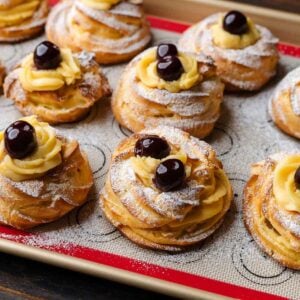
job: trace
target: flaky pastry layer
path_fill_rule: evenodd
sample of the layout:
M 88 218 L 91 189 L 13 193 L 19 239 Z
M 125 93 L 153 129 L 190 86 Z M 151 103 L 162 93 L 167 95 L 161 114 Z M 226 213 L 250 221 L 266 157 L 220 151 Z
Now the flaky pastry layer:
M 174 93 L 156 88 L 150 88 L 143 84 L 138 78 L 136 73 L 137 63 L 144 53 L 142 53 L 127 65 L 113 94 L 112 101 L 112 109 L 115 117 L 121 125 L 129 129 L 135 133 L 145 128 L 163 125 L 176 127 L 188 132 L 192 135 L 201 138 L 205 137 L 213 130 L 215 123 L 219 117 L 223 98 L 224 85 L 216 75 L 214 67 L 207 61 L 199 63 L 199 72 L 203 77 L 202 81 L 198 83 L 189 90 Z
M 150 28 L 143 11 L 141 7 L 127 2 L 121 2 L 108 11 L 92 8 L 79 1 L 65 1 L 55 6 L 49 16 L 46 27 L 46 32 L 48 39 L 60 46 L 69 48 L 74 51 L 87 50 L 95 53 L 97 62 L 104 64 L 113 64 L 128 61 L 144 49 L 151 39 Z
M 36 11 L 33 16 L 29 18 L 24 20 L 21 24 L 14 25 L 2 27 L 0 27 L 0 42 L 19 42 L 33 37 L 41 33 L 44 29 L 44 25 L 46 24 L 46 20 L 49 12 L 49 6 L 47 0 L 42 0 Z
M 15 182 L 3 176 L 0 176 L 0 222 L 7 225 L 20 229 L 27 229 L 42 224 L 51 222 L 60 218 L 76 207 L 82 205 L 87 199 L 88 193 L 93 184 L 93 179 L 92 172 L 86 157 L 81 151 L 77 142 L 62 139 L 63 144 L 62 153 L 62 162 L 59 166 L 37 179 Z
M 257 243 L 264 251 L 280 263 L 292 269 L 300 269 L 300 216 L 298 212 L 294 211 L 289 211 L 280 206 L 273 193 L 273 178 L 276 165 L 284 158 L 284 154 L 278 154 L 260 162 L 252 165 L 250 178 L 245 187 L 244 192 L 244 201 L 243 205 L 244 221 L 246 227 Z
M 69 122 L 73 122 L 79 120 L 86 115 L 95 103 L 111 93 L 108 81 L 102 72 L 99 66 L 94 60 L 92 55 L 86 52 L 82 52 L 77 55 L 81 70 L 81 78 L 77 80 L 74 84 L 66 85 L 59 89 L 54 91 L 38 91 L 30 92 L 25 90 L 22 86 L 19 77 L 20 67 L 18 66 L 5 78 L 4 88 L 5 96 L 13 100 L 18 109 L 25 115 L 37 115 L 40 120 L 53 124 L 57 124 Z
M 217 73 L 225 84 L 226 90 L 233 91 L 253 91 L 258 90 L 270 80 L 276 73 L 276 69 L 279 57 L 276 45 L 278 41 L 267 28 L 257 25 L 255 26 L 259 32 L 260 36 L 256 43 L 242 49 L 222 49 L 214 44 L 211 27 L 219 21 L 219 14 L 215 14 L 210 16 L 186 30 L 179 41 L 179 50 L 193 54 L 197 57 L 201 52 L 213 58 L 217 69 Z

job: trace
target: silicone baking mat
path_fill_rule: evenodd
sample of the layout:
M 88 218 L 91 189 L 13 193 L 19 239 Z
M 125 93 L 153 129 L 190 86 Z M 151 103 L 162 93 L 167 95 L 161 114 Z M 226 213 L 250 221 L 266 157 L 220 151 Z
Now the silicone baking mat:
M 0 242 L 0 250 L 22 254 L 24 244 L 32 247 L 32 258 L 35 258 L 34 248 L 49 250 L 49 258 L 54 252 L 76 258 L 74 265 L 84 260 L 87 264 L 93 262 L 94 269 L 109 266 L 149 277 L 163 280 L 164 284 L 174 283 L 199 290 L 206 291 L 225 296 L 243 299 L 265 299 L 300 298 L 299 286 L 300 274 L 279 265 L 259 250 L 244 228 L 242 220 L 242 189 L 248 177 L 250 163 L 260 160 L 272 153 L 282 150 L 299 149 L 299 142 L 281 133 L 272 123 L 267 113 L 267 105 L 276 84 L 286 73 L 300 64 L 300 48 L 295 46 L 280 44 L 281 59 L 278 74 L 274 80 L 258 93 L 226 94 L 222 110 L 222 115 L 210 137 L 206 139 L 216 149 L 234 188 L 234 201 L 222 227 L 201 245 L 186 252 L 175 254 L 148 250 L 138 247 L 125 238 L 102 216 L 98 203 L 98 194 L 104 182 L 109 166 L 110 155 L 118 143 L 130 133 L 116 122 L 110 110 L 110 99 L 105 100 L 96 105 L 85 119 L 78 123 L 61 125 L 56 127 L 58 131 L 71 138 L 76 138 L 88 155 L 94 173 L 95 185 L 87 203 L 57 222 L 39 227 L 29 232 L 22 232 L 4 226 L 0 227 L 0 241 L 7 240 L 16 241 L 15 249 L 6 250 Z M 180 34 L 188 26 L 149 16 L 153 28 L 154 44 L 161 42 L 176 42 Z M 32 51 L 36 44 L 45 38 L 41 38 L 15 45 L 0 45 L 0 58 L 9 68 L 28 52 Z M 0 130 L 21 116 L 11 101 L 2 97 L 0 101 Z M 114 89 L 124 64 L 112 67 L 103 67 L 104 71 Z M 65 257 L 56 255 L 52 261 L 54 264 Z

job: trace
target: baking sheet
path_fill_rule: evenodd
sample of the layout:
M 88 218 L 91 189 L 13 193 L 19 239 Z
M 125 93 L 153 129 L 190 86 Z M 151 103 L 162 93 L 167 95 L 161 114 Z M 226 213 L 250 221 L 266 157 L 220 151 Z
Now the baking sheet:
M 286 73 L 299 65 L 300 59 L 289 56 L 282 56 L 277 77 L 259 93 L 229 94 L 225 96 L 221 116 L 212 135 L 205 140 L 214 146 L 232 183 L 235 195 L 233 204 L 221 228 L 201 245 L 189 251 L 177 254 L 142 249 L 121 236 L 102 215 L 98 203 L 98 194 L 104 183 L 109 165 L 110 156 L 117 144 L 130 133 L 116 122 L 110 110 L 110 99 L 106 99 L 94 107 L 86 118 L 79 123 L 60 125 L 55 128 L 62 134 L 78 140 L 88 156 L 94 173 L 95 185 L 88 202 L 57 222 L 39 227 L 31 231 L 32 234 L 22 234 L 0 227 L 0 238 L 16 240 L 31 246 L 55 251 L 62 247 L 67 255 L 73 253 L 74 249 L 68 249 L 68 245 L 72 244 L 86 252 L 86 259 L 89 259 L 87 249 L 98 250 L 109 255 L 115 255 L 129 258 L 129 262 L 140 261 L 130 269 L 138 273 L 150 264 L 159 266 L 160 273 L 166 268 L 197 276 L 199 284 L 194 287 L 202 288 L 200 281 L 204 277 L 260 291 L 295 299 L 300 297 L 298 286 L 300 274 L 279 265 L 259 250 L 244 228 L 242 220 L 242 189 L 248 177 L 250 163 L 263 159 L 270 154 L 279 151 L 299 149 L 299 142 L 281 133 L 272 123 L 267 113 L 267 105 L 276 84 Z M 27 53 L 33 50 L 36 44 L 45 38 L 41 38 L 15 45 L 0 45 L 0 58 L 9 68 Z M 0 97 L 0 130 L 21 116 L 10 100 Z M 154 29 L 154 44 L 161 42 L 176 42 L 179 34 L 169 31 Z M 103 68 L 113 88 L 116 84 L 124 65 Z

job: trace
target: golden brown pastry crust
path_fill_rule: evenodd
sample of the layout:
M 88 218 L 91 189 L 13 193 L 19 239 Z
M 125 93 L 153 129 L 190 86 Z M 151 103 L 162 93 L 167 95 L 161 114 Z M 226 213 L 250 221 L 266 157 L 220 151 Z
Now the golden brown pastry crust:
M 0 28 L 0 42 L 18 42 L 35 37 L 36 36 L 43 32 L 46 21 L 49 11 L 49 6 L 47 0 L 43 0 L 40 5 L 38 9 L 33 16 L 25 21 L 19 25 L 4 27 Z
M 273 193 L 273 180 L 274 170 L 278 162 L 282 159 L 282 155 L 277 154 L 261 162 L 252 165 L 251 174 L 250 178 L 245 187 L 244 192 L 243 212 L 245 225 L 248 231 L 263 251 L 285 266 L 294 269 L 300 269 L 300 230 L 299 213 L 285 210 L 276 203 Z
M 64 1 L 54 7 L 48 18 L 46 26 L 46 34 L 48 39 L 61 47 L 71 48 L 73 52 L 84 50 L 94 52 L 96 61 L 101 64 L 114 64 L 128 61 L 144 49 L 151 40 L 150 26 L 147 21 L 141 7 L 127 2 L 122 2 L 113 9 L 108 11 L 99 11 L 87 7 L 78 1 Z M 101 30 L 98 35 L 90 31 L 92 25 L 95 30 Z M 74 24 L 83 30 L 80 34 L 75 28 Z M 128 15 L 125 11 L 129 11 Z
M 54 221 L 60 218 L 76 207 L 82 205 L 87 199 L 88 193 L 93 184 L 93 175 L 86 156 L 80 151 L 79 144 L 75 141 L 68 141 L 61 138 L 63 142 L 62 157 L 63 159 L 62 164 L 50 171 L 45 175 L 37 179 L 19 182 L 15 182 L 5 177 L 0 176 L 0 222 L 7 225 L 20 229 L 27 229 L 42 224 Z
M 152 129 L 147 129 L 124 140 L 117 148 L 113 154 L 110 169 L 105 186 L 100 195 L 101 208 L 110 222 L 120 230 L 127 238 L 141 246 L 149 248 L 170 251 L 179 251 L 202 241 L 210 235 L 222 224 L 224 217 L 230 206 L 232 198 L 232 188 L 222 168 L 221 162 L 216 158 L 214 150 L 207 144 L 178 129 L 163 126 Z M 192 175 L 193 179 L 187 182 L 188 187 L 184 187 L 176 191 L 162 193 L 153 186 L 149 195 L 149 187 L 145 187 L 139 178 L 133 175 L 133 170 L 127 166 L 128 159 L 133 156 L 135 142 L 140 138 L 149 134 L 158 135 L 167 140 L 170 146 L 183 147 L 190 159 L 201 164 L 201 170 L 198 175 Z M 209 205 L 203 204 L 205 192 L 196 184 L 191 181 L 199 179 L 204 184 L 209 184 L 211 176 L 205 177 L 210 172 L 219 183 L 225 187 L 226 191 L 218 200 L 218 211 L 204 218 L 203 209 L 214 210 Z M 201 221 L 194 222 L 194 218 L 199 218 L 201 214 Z M 150 196 L 153 191 L 155 199 Z M 122 173 L 126 169 L 126 174 Z
M 245 48 L 236 50 L 232 49 L 223 49 L 214 45 L 210 29 L 210 27 L 218 21 L 219 14 L 215 14 L 194 25 L 185 31 L 179 41 L 179 50 L 193 54 L 197 57 L 199 53 L 203 53 L 211 57 L 215 62 L 217 69 L 217 73 L 225 84 L 226 91 L 255 91 L 261 89 L 276 73 L 276 69 L 279 58 L 278 52 L 276 47 L 277 39 L 273 36 L 269 30 L 261 26 L 256 25 L 261 35 L 260 39 L 253 45 Z
M 199 62 L 199 69 L 204 78 L 201 83 L 197 84 L 189 90 L 176 93 L 172 93 L 165 90 L 161 90 L 147 87 L 140 81 L 136 78 L 136 66 L 140 58 L 145 52 L 151 50 L 146 50 L 128 64 L 122 75 L 114 92 L 112 98 L 112 110 L 115 117 L 120 124 L 134 132 L 137 132 L 147 127 L 155 127 L 161 125 L 173 126 L 188 132 L 192 135 L 197 137 L 202 138 L 210 134 L 214 127 L 215 123 L 219 117 L 223 95 L 224 85 L 216 75 L 214 67 L 210 64 L 208 60 L 204 62 Z
M 300 68 L 297 68 L 289 73 L 278 85 L 270 102 L 270 114 L 274 122 L 281 130 L 290 135 L 296 138 L 300 139 Z
M 71 85 L 63 87 L 55 91 L 41 91 L 27 92 L 22 86 L 18 74 L 20 70 L 18 65 L 6 78 L 4 84 L 4 92 L 6 97 L 12 99 L 19 110 L 25 115 L 37 115 L 40 120 L 53 124 L 57 124 L 77 121 L 86 115 L 94 104 L 105 96 L 109 96 L 111 92 L 108 81 L 100 69 L 99 65 L 94 60 L 92 55 L 82 51 L 78 56 L 82 72 L 81 78 Z M 83 100 L 77 105 L 70 107 L 65 107 L 64 102 L 70 98 L 75 99 L 77 98 Z M 35 102 L 31 100 L 31 96 L 37 99 L 42 99 L 43 103 L 36 104 Z M 52 104 L 58 107 L 51 107 Z

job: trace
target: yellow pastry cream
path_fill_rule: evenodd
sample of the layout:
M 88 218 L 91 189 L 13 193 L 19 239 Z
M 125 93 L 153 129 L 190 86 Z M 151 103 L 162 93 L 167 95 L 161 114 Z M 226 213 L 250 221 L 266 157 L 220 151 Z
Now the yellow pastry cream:
M 172 153 L 168 156 L 163 159 L 157 159 L 150 157 L 141 157 L 139 156 L 130 158 L 131 162 L 131 164 L 134 170 L 136 175 L 138 176 L 145 186 L 149 187 L 153 185 L 152 182 L 157 166 L 162 162 L 169 159 L 177 159 L 181 161 L 182 161 L 185 166 L 185 172 L 187 177 L 189 177 L 191 172 L 191 165 L 187 164 L 187 155 L 182 152 L 179 151 Z
M 60 64 L 57 69 L 43 70 L 39 70 L 35 67 L 33 59 L 33 54 L 30 54 L 23 59 L 20 70 L 19 77 L 22 86 L 25 90 L 29 92 L 38 91 L 54 91 L 59 89 L 66 85 L 72 85 L 76 80 L 81 78 L 81 71 L 79 63 L 77 59 L 73 55 L 70 49 L 61 49 L 60 51 L 62 60 Z
M 273 188 L 273 193 L 277 203 L 286 210 L 290 211 L 294 211 L 300 213 L 300 189 L 297 189 L 294 178 L 297 170 L 300 166 L 300 155 L 297 154 L 287 156 L 282 160 L 278 163 L 274 171 Z
M 202 80 L 202 76 L 199 72 L 197 60 L 193 57 L 189 55 L 179 52 L 178 57 L 182 64 L 184 71 L 178 80 L 170 81 L 166 81 L 159 76 L 157 72 L 157 64 L 156 49 L 151 49 L 144 54 L 139 61 L 137 65 L 137 78 L 146 86 L 150 88 L 155 88 L 168 90 L 169 92 L 176 93 L 181 91 L 190 89 Z
M 56 136 L 55 130 L 46 123 L 38 121 L 35 116 L 31 116 L 20 119 L 27 122 L 32 125 L 35 130 L 37 143 L 37 147 L 34 152 L 24 159 L 15 159 L 10 156 L 6 150 L 4 138 L 4 131 L 0 132 L 0 174 L 16 182 L 38 178 L 44 175 L 45 173 L 61 164 L 62 160 L 61 152 L 62 148 L 62 143 Z
M 260 37 L 260 34 L 252 20 L 247 17 L 248 31 L 244 33 L 239 35 L 231 33 L 223 29 L 223 22 L 224 16 L 220 16 L 218 22 L 211 27 L 212 35 L 214 44 L 220 48 L 229 49 L 242 49 L 254 44 L 255 44 Z
M 165 229 L 167 232 L 172 231 L 174 235 L 179 236 L 186 230 L 192 226 L 202 224 L 204 232 L 206 227 L 208 229 L 220 219 L 220 215 L 223 215 L 225 206 L 228 205 L 228 200 L 231 196 L 231 187 L 228 179 L 225 173 L 221 168 L 217 168 L 213 164 L 204 166 L 200 161 L 191 159 L 180 149 L 172 149 L 170 155 L 160 160 L 149 157 L 131 157 L 130 159 L 131 165 L 136 175 L 143 183 L 147 187 L 154 188 L 153 180 L 155 173 L 155 171 L 160 162 L 173 158 L 181 160 L 185 166 L 186 178 L 187 181 L 193 181 L 198 185 L 204 188 L 198 193 L 199 201 L 199 207 L 194 209 L 182 220 L 174 220 L 167 225 Z M 131 228 L 132 230 L 153 241 L 159 242 L 159 240 L 164 238 L 159 236 L 158 232 L 146 231 L 135 228 Z
M 25 1 L 16 1 L 11 5 L 5 3 L 5 5 L 0 3 L 0 28 L 3 27 L 18 25 L 22 23 L 33 16 L 39 6 L 41 2 L 41 0 L 29 0 Z
M 113 6 L 119 3 L 122 0 L 80 0 L 82 3 L 92 8 L 102 10 L 108 10 Z

